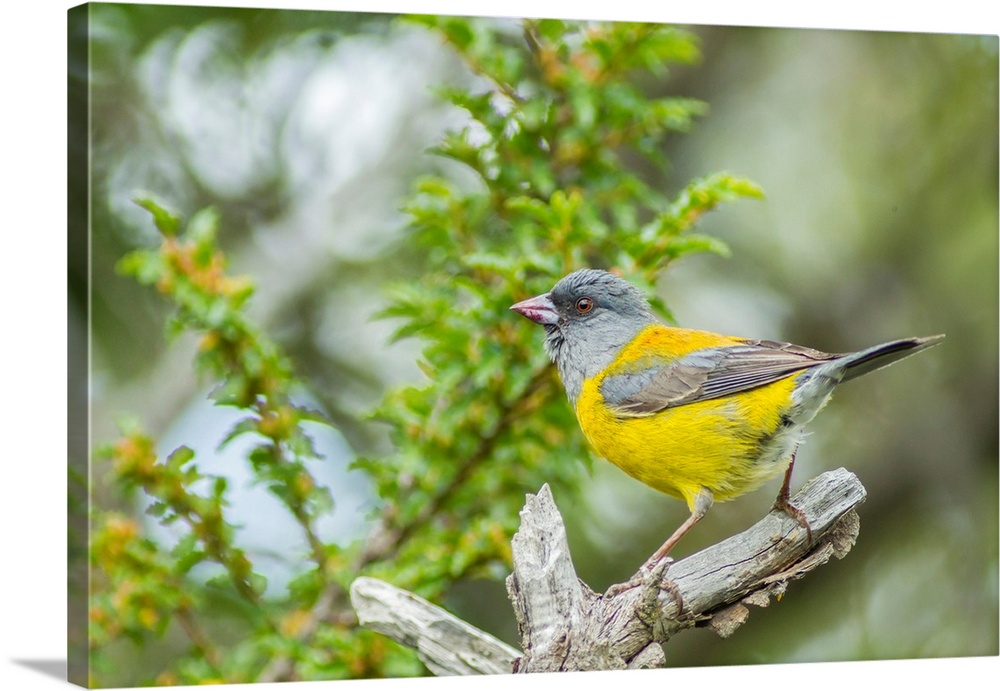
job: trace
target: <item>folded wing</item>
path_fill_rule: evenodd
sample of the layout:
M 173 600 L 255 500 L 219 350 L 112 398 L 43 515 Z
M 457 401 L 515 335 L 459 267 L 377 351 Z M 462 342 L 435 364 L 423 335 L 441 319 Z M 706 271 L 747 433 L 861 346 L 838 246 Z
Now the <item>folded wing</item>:
M 676 359 L 658 358 L 645 359 L 632 369 L 605 377 L 601 384 L 601 391 L 606 403 L 616 414 L 626 417 L 647 416 L 671 407 L 722 397 L 768 384 L 841 356 L 777 341 L 747 340 L 738 344 L 702 349 Z

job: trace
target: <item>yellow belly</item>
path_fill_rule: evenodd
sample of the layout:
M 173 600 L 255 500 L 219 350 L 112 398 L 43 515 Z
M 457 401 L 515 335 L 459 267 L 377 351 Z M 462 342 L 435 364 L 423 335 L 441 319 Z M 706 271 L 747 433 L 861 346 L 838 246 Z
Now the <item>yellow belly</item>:
M 646 417 L 618 418 L 607 409 L 600 393 L 601 376 L 585 382 L 576 406 L 576 413 L 583 432 L 596 452 L 636 479 L 662 492 L 686 500 L 690 508 L 701 487 L 711 490 L 716 501 L 725 501 L 755 489 L 785 469 L 798 440 L 798 430 L 782 427 L 781 418 L 789 409 L 795 374 L 768 385 L 722 398 L 681 405 Z

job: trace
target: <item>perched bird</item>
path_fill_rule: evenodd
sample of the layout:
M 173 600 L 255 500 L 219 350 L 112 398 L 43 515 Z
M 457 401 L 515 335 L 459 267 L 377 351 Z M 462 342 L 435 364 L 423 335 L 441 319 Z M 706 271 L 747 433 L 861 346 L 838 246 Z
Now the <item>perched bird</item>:
M 796 449 L 806 425 L 828 401 L 836 385 L 868 373 L 940 342 L 944 335 L 896 340 L 848 354 L 831 354 L 782 342 L 741 338 L 664 325 L 655 318 L 643 293 L 625 280 L 605 271 L 585 268 L 563 277 L 549 293 L 516 303 L 511 309 L 546 328 L 545 349 L 558 371 L 581 428 L 595 451 L 636 479 L 660 491 L 686 501 L 691 514 L 650 559 L 660 561 L 716 501 L 727 501 L 757 488 L 784 470 L 785 478 L 774 506 L 795 517 L 812 538 L 803 513 L 789 503 L 789 487 Z

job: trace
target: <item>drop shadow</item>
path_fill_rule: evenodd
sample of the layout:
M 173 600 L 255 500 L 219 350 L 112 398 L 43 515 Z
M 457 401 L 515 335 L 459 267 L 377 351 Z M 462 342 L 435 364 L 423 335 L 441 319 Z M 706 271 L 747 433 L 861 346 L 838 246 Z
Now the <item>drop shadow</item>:
M 43 674 L 63 681 L 67 680 L 67 659 L 13 659 L 12 662 L 19 665 Z

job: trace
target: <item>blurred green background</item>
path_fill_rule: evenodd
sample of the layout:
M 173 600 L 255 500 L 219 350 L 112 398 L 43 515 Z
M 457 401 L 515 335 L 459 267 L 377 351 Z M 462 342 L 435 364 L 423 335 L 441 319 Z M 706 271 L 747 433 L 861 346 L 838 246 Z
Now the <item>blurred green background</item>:
M 844 388 L 816 421 L 798 456 L 793 488 L 826 469 L 844 466 L 857 473 L 868 490 L 858 543 L 845 561 L 830 564 L 791 586 L 782 603 L 755 612 L 737 635 L 725 642 L 701 629 L 675 637 L 666 647 L 670 666 L 997 654 L 998 598 L 998 46 L 997 37 L 696 26 L 704 59 L 645 86 L 653 93 L 692 96 L 708 101 L 710 111 L 689 134 L 668 140 L 669 170 L 659 176 L 662 190 L 676 191 L 694 176 L 726 169 L 761 184 L 766 200 L 733 204 L 704 219 L 701 229 L 726 239 L 734 255 L 688 259 L 663 275 L 659 291 L 681 325 L 743 336 L 780 339 L 831 351 L 851 350 L 896 337 L 947 333 L 943 346 Z M 94 442 L 112 439 L 118 413 L 134 414 L 166 448 L 184 441 L 209 455 L 232 421 L 218 418 L 189 369 L 194 340 L 163 344 L 164 307 L 154 293 L 113 272 L 123 252 L 154 237 L 146 213 L 128 201 L 142 189 L 187 214 L 212 203 L 223 213 L 222 243 L 234 273 L 250 274 L 259 287 L 250 311 L 281 343 L 343 436 L 323 441 L 339 515 L 326 534 L 359 535 L 371 491 L 345 466 L 356 453 L 377 454 L 389 445 L 382 428 L 362 420 L 388 386 L 416 379 L 416 342 L 386 343 L 392 325 L 371 318 L 384 304 L 383 281 L 420 274 L 419 260 L 399 237 L 404 218 L 397 209 L 414 176 L 442 165 L 426 153 L 446 129 L 462 125 L 462 115 L 433 96 L 432 85 L 471 79 L 442 45 L 416 27 L 402 27 L 386 14 L 94 4 L 91 11 L 92 243 L 70 247 L 70 328 L 80 338 L 86 333 L 85 307 L 90 300 L 92 333 L 91 409 Z M 580 496 L 555 497 L 566 518 L 577 572 L 597 591 L 626 578 L 686 515 L 686 508 L 598 461 Z M 459 615 L 516 645 L 514 619 L 501 582 L 470 582 L 457 589 L 447 605 Z M 679 547 L 678 557 L 743 529 L 767 512 L 779 483 L 715 509 Z M 261 497 L 248 492 L 234 509 L 252 549 L 272 557 L 271 583 L 280 588 L 283 565 L 280 530 Z M 94 501 L 108 501 L 96 471 Z

